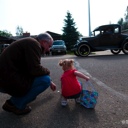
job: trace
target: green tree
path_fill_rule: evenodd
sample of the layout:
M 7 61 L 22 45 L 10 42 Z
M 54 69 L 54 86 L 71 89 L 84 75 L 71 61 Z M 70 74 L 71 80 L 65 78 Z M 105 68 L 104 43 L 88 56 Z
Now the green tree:
M 19 26 L 17 26 L 16 31 L 16 35 L 18 36 L 22 36 L 23 34 L 23 28 Z
M 1 31 L 0 29 L 0 36 L 9 37 L 13 36 L 12 35 L 11 33 L 6 30 Z
M 118 22 L 118 24 L 120 24 L 122 28 L 122 30 L 128 29 L 128 7 L 127 5 L 126 11 L 124 15 L 124 21 L 122 17 Z
M 124 21 L 123 22 L 123 18 L 121 18 L 118 22 L 118 24 L 122 26 Z
M 62 38 L 66 43 L 67 49 L 68 50 L 70 50 L 72 46 L 73 45 L 74 45 L 79 38 L 80 34 L 77 30 L 76 26 L 75 28 L 76 25 L 73 18 L 72 17 L 71 13 L 68 11 L 67 10 L 67 14 L 65 19 L 64 20 L 64 26 L 62 30 L 63 31 Z
M 128 7 L 127 5 L 125 16 L 125 21 L 127 21 L 128 23 Z
M 127 5 L 125 16 L 124 28 L 127 29 L 128 29 L 128 7 Z

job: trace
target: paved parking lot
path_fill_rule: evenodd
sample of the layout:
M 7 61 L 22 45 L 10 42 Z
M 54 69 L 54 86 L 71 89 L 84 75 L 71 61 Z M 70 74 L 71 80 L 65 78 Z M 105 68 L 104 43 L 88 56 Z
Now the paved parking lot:
M 51 71 L 51 76 L 54 81 L 57 85 L 57 90 L 54 92 L 51 91 L 49 87 L 44 93 L 40 94 L 34 102 L 30 103 L 32 110 L 30 114 L 23 116 L 17 116 L 11 113 L 8 113 L 2 110 L 2 106 L 5 101 L 10 96 L 0 93 L 0 127 L 3 128 L 42 128 L 128 128 L 128 108 L 127 110 L 128 103 L 128 94 L 127 83 L 128 73 L 127 75 L 128 69 L 128 60 L 126 55 L 121 54 L 117 56 L 112 55 L 109 51 L 103 52 L 99 52 L 88 57 L 84 58 L 68 55 L 50 57 L 52 56 L 42 58 L 42 64 L 48 67 Z M 95 86 L 97 91 L 99 92 L 98 104 L 97 104 L 95 109 L 87 109 L 82 106 L 78 104 L 75 104 L 74 100 L 68 100 L 68 106 L 64 108 L 60 104 L 60 76 L 62 72 L 61 68 L 57 65 L 58 61 L 63 58 L 71 58 L 75 59 L 75 65 L 77 69 L 91 76 L 92 82 Z

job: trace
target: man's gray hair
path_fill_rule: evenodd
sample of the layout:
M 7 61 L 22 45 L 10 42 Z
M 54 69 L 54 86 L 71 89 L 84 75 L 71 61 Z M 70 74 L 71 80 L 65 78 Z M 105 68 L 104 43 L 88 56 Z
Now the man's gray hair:
M 39 41 L 44 40 L 49 41 L 47 42 L 53 41 L 53 39 L 50 34 L 46 33 L 42 33 L 37 36 L 37 37 Z

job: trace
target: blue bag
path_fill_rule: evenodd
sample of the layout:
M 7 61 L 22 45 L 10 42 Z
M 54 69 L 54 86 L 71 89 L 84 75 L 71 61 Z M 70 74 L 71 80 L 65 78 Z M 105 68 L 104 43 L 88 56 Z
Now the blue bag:
M 94 88 L 91 82 L 89 81 L 88 81 L 84 84 L 86 85 L 82 85 L 82 92 L 80 98 L 80 104 L 87 108 L 95 108 L 95 107 L 97 103 L 98 93 Z M 91 88 L 91 90 L 86 90 L 88 89 L 83 87 L 87 87 L 85 86 L 90 86 Z

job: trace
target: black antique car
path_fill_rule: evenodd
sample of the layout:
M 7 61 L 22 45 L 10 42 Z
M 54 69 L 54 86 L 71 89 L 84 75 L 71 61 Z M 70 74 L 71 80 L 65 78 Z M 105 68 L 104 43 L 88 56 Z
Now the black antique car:
M 83 37 L 79 40 L 77 42 L 73 47 L 71 50 L 73 51 L 76 56 L 80 56 L 85 57 L 87 56 L 92 52 L 102 51 L 109 50 L 114 54 L 119 54 L 121 51 L 122 50 L 124 54 L 127 54 L 128 56 L 128 35 L 124 34 L 121 33 L 121 26 L 118 24 L 110 24 L 108 25 L 104 25 L 100 26 L 93 30 L 93 36 L 89 37 Z

